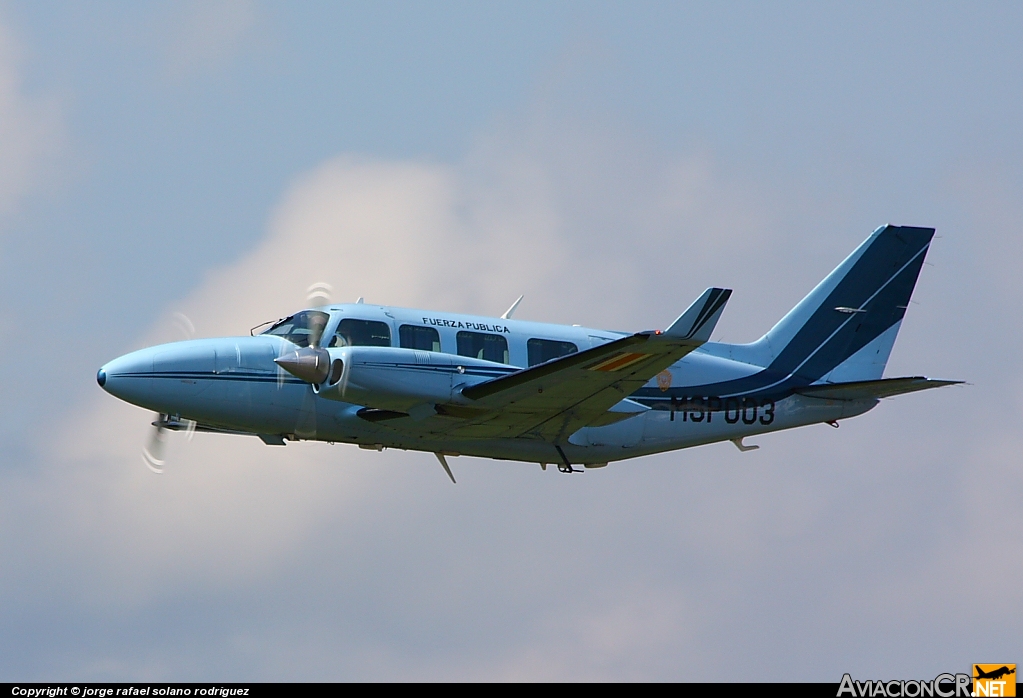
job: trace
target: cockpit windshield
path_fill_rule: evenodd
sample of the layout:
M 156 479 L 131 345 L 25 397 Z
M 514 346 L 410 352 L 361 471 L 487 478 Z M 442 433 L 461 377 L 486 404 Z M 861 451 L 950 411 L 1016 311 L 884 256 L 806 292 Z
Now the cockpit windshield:
M 320 311 L 306 310 L 281 320 L 263 333 L 280 336 L 301 347 L 309 346 L 310 342 L 320 338 L 329 319 L 329 314 Z

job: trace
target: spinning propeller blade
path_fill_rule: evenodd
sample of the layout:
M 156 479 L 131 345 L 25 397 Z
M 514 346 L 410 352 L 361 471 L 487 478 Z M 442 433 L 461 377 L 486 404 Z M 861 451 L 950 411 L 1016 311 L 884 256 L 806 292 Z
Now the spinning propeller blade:
M 189 340 L 193 338 L 196 330 L 194 325 L 188 316 L 181 312 L 174 312 L 171 317 L 174 325 L 184 337 L 184 339 Z
M 159 474 L 163 473 L 163 467 L 165 464 L 164 455 L 166 440 L 166 430 L 163 425 L 166 423 L 167 415 L 156 413 L 156 420 L 152 425 L 152 430 L 148 441 L 142 452 L 143 461 L 152 472 Z
M 197 425 L 196 421 L 171 416 L 161 413 L 157 413 L 151 426 L 151 430 L 147 444 L 143 447 L 142 454 L 143 461 L 152 472 L 159 474 L 163 473 L 166 462 L 165 454 L 168 431 L 184 431 L 189 442 L 193 438 Z
M 331 298 L 333 291 L 333 287 L 329 284 L 325 282 L 316 282 L 307 288 L 307 307 L 317 307 L 331 304 Z
M 168 414 L 156 413 L 148 439 L 142 450 L 142 460 L 153 473 L 161 474 L 166 463 L 165 455 L 169 418 Z M 185 340 L 191 340 L 195 334 L 195 326 L 187 315 L 178 311 L 171 313 L 172 323 Z M 176 425 L 184 426 L 190 442 L 194 434 L 196 423 L 190 420 L 181 420 L 176 422 Z
M 274 361 L 277 367 L 276 379 L 277 389 L 280 390 L 284 385 L 287 374 L 281 362 L 284 356 L 289 353 L 290 348 L 289 343 L 282 339 L 278 341 L 277 355 Z

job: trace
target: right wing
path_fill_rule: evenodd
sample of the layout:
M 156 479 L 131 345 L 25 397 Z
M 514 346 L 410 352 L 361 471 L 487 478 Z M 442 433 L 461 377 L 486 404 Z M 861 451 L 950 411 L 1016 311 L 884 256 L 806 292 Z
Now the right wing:
M 562 442 L 579 429 L 589 425 L 606 424 L 632 415 L 628 412 L 608 414 L 608 410 L 636 391 L 657 374 L 708 340 L 730 295 L 731 290 L 710 288 L 664 332 L 642 332 L 479 384 L 462 388 L 462 395 L 473 401 L 465 406 L 437 406 L 440 413 L 461 419 L 440 429 L 446 434 L 463 438 L 533 437 L 555 443 Z

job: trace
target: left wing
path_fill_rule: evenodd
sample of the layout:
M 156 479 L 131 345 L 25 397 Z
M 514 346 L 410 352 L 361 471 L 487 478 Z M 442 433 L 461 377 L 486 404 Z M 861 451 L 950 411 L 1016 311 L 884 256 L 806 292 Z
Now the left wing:
M 710 288 L 664 332 L 642 332 L 584 351 L 566 356 L 502 377 L 462 389 L 462 395 L 472 401 L 468 406 L 438 406 L 438 412 L 463 419 L 443 430 L 448 435 L 466 438 L 531 437 L 556 443 L 563 442 L 574 432 L 585 426 L 609 423 L 608 410 L 636 391 L 657 374 L 708 340 L 731 293 L 728 289 Z M 614 413 L 628 419 L 631 413 Z

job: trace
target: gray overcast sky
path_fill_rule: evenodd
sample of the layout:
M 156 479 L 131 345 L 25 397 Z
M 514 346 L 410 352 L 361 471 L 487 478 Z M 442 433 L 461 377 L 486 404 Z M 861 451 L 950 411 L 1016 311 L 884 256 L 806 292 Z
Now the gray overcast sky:
M 1023 262 L 1023 8 L 1017 3 L 702 4 L 668 3 L 261 3 L 241 1 L 162 3 L 0 3 L 0 335 L 7 352 L 0 405 L 0 680 L 562 679 L 754 679 L 927 678 L 977 662 L 1021 661 L 1023 614 L 1023 409 L 1017 276 Z M 878 225 L 888 222 L 939 228 L 887 374 L 966 379 L 973 385 L 895 399 L 836 430 L 821 426 L 758 438 L 761 450 L 742 455 L 728 443 L 641 459 L 571 478 L 527 465 L 454 458 L 455 488 L 426 454 L 297 443 L 282 449 L 208 434 L 172 443 L 169 473 L 151 477 L 138 458 L 148 416 L 103 394 L 93 382 L 98 365 L 133 348 L 178 337 L 172 313 L 186 312 L 202 336 L 235 333 L 300 306 L 309 283 L 328 280 L 343 298 L 497 314 L 522 292 L 520 317 L 631 330 L 662 326 L 709 284 L 736 289 L 719 331 L 726 342 L 756 339 Z

